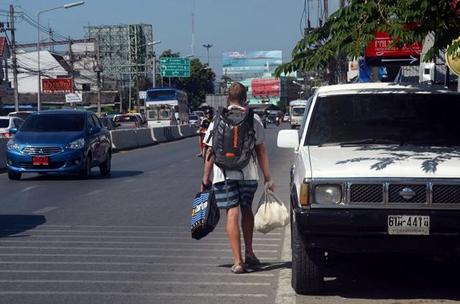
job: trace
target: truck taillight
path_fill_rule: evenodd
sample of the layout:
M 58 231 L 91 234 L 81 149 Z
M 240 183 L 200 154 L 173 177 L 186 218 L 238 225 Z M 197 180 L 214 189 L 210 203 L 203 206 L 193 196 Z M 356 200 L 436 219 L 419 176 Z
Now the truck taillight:
M 302 183 L 300 190 L 300 192 L 299 203 L 301 207 L 308 207 L 310 204 L 310 187 L 309 183 Z

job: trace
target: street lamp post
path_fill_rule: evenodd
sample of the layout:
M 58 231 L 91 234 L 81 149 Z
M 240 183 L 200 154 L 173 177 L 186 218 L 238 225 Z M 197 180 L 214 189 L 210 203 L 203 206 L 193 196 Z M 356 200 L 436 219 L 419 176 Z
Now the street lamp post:
M 152 77 L 153 75 L 152 82 L 152 87 L 155 88 L 156 86 L 156 55 L 154 49 L 153 51 L 153 66 Z M 159 44 L 162 42 L 159 40 L 146 44 L 153 46 L 157 44 Z
M 67 9 L 78 6 L 82 5 L 86 2 L 82 1 L 78 1 L 78 2 L 69 3 L 62 6 L 52 8 L 44 10 L 38 12 L 37 17 L 37 60 L 38 80 L 38 84 L 37 105 L 37 111 L 41 111 L 41 79 L 40 58 L 40 15 L 44 13 L 60 9 Z
M 208 67 L 210 62 L 210 58 L 209 56 L 210 48 L 214 45 L 210 44 L 203 44 L 203 47 L 206 48 L 207 52 L 207 61 Z

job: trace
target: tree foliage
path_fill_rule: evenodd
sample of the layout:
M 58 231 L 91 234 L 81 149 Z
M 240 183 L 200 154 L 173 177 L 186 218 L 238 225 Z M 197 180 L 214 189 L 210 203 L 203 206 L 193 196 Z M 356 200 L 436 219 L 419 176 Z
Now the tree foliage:
M 452 42 L 460 36 L 460 0 L 349 0 L 347 6 L 336 11 L 322 26 L 300 40 L 292 51 L 292 61 L 282 65 L 276 70 L 277 77 L 281 74 L 300 70 L 306 71 L 325 67 L 330 59 L 342 54 L 352 57 L 363 56 L 365 48 L 372 39 L 377 31 L 387 32 L 393 39 L 393 46 L 400 46 L 416 42 L 423 41 L 428 34 L 433 33 L 435 37 L 435 44 L 427 53 L 423 59 L 426 61 L 431 60 L 441 51 L 447 51 L 456 57 L 460 57 L 460 41 Z
M 171 86 L 185 91 L 188 95 L 189 100 L 193 108 L 197 108 L 200 105 L 205 102 L 206 94 L 210 94 L 214 93 L 214 83 L 216 75 L 208 66 L 207 64 L 203 64 L 198 58 L 192 58 L 190 63 L 191 67 L 191 78 L 171 78 Z M 160 57 L 180 57 L 180 53 L 175 53 L 170 50 L 165 50 Z M 169 79 L 165 78 L 162 81 L 169 86 Z M 161 76 L 156 80 L 157 84 L 161 83 Z

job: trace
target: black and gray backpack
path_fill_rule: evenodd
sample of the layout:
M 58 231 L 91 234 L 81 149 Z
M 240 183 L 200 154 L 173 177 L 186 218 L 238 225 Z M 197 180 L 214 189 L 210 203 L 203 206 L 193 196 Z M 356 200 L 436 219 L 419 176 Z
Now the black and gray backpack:
M 212 138 L 212 146 L 215 160 L 214 163 L 225 172 L 227 170 L 233 170 L 240 171 L 248 165 L 255 152 L 255 145 L 254 114 L 252 110 L 244 111 L 236 109 L 219 108 L 214 123 Z

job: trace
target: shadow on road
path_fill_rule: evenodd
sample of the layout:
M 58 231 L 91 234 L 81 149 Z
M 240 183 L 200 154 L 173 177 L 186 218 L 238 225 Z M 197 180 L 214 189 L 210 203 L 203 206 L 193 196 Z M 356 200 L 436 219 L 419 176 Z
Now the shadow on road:
M 278 263 L 262 263 L 258 266 L 252 267 L 248 267 L 247 269 L 249 273 L 254 272 L 263 272 L 276 270 L 285 269 L 291 269 L 292 262 L 280 262 Z M 230 268 L 234 265 L 232 264 L 225 264 L 221 265 L 218 265 L 218 267 L 226 268 Z
M 409 256 L 374 256 L 344 257 L 339 259 L 336 264 L 329 267 L 324 291 L 321 295 L 332 296 L 339 296 L 354 299 L 413 299 L 460 300 L 460 294 L 458 290 L 458 275 L 460 267 L 455 261 L 436 261 L 428 258 Z
M 132 170 L 113 170 L 109 176 L 103 176 L 94 170 L 89 178 L 84 178 L 87 180 L 108 180 L 126 178 L 138 176 L 144 174 L 144 171 Z M 22 178 L 22 181 L 69 181 L 82 180 L 84 179 L 76 175 L 59 174 L 53 173 L 46 174 L 34 175 L 27 176 L 27 175 Z
M 46 223 L 46 218 L 42 215 L 0 215 L 0 238 L 9 236 L 12 237 L 17 234 L 33 229 L 42 224 Z

